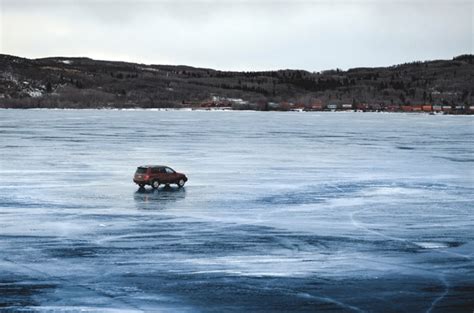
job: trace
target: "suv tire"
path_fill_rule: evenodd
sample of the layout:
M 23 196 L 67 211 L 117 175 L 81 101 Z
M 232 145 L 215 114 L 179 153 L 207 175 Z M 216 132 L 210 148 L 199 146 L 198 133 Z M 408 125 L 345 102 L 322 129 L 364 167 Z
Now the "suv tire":
M 177 183 L 178 187 L 181 188 L 185 185 L 185 180 L 184 179 L 180 179 Z
M 153 189 L 157 189 L 159 187 L 160 183 L 158 180 L 155 180 L 151 182 L 151 185 Z

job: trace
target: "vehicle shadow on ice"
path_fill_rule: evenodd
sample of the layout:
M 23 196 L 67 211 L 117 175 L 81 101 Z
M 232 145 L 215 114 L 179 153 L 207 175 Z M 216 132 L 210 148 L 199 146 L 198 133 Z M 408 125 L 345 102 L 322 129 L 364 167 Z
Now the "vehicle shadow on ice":
M 182 188 L 166 187 L 167 186 L 157 189 L 149 189 L 141 188 L 134 192 L 134 198 L 137 209 L 142 210 L 160 210 L 165 209 L 177 201 L 185 199 L 186 193 L 186 189 Z

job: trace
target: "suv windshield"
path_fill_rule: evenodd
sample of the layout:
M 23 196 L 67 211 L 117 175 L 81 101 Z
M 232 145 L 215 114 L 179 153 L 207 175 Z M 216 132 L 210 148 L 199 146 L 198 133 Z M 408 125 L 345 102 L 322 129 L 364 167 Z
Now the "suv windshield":
M 136 171 L 137 174 L 143 174 L 147 172 L 147 168 L 142 167 L 138 167 Z

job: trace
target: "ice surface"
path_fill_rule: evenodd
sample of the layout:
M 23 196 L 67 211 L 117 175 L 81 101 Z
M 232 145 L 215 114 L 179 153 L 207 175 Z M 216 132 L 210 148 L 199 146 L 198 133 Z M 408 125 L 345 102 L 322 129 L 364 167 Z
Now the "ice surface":
M 474 307 L 474 241 L 473 194 L 474 130 L 472 116 L 435 116 L 412 114 L 154 111 L 60 110 L 0 110 L 0 310 L 24 312 L 331 312 L 339 311 L 358 312 L 471 312 Z M 188 175 L 189 180 L 184 189 L 137 190 L 131 179 L 137 165 L 166 164 Z

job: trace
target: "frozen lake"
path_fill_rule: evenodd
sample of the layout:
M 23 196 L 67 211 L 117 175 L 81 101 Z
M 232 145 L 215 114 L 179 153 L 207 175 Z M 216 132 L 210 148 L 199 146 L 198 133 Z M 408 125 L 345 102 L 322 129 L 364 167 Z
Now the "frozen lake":
M 261 312 L 471 312 L 474 308 L 474 118 L 467 116 L 433 116 L 418 114 L 138 111 L 0 110 L 0 311 L 13 312 Z M 185 188 L 138 191 L 131 179 L 137 166 L 154 163 L 167 165 L 187 174 L 189 180 Z

